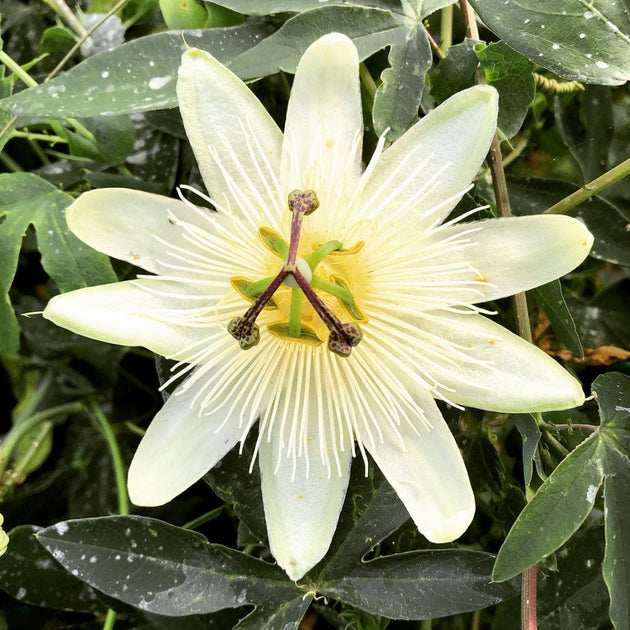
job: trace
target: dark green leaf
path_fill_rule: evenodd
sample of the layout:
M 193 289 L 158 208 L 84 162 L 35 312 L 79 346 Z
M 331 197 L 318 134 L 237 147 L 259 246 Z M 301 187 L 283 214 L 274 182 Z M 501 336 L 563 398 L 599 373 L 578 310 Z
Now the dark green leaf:
M 532 72 L 534 64 L 502 42 L 487 44 L 477 44 L 474 49 L 483 69 L 487 82 L 498 90 L 499 96 L 499 104 L 498 127 L 508 138 L 514 136 L 520 129 L 535 93 L 535 84 Z
M 533 473 L 533 462 L 537 453 L 537 449 L 541 434 L 540 430 L 534 418 L 528 414 L 516 414 L 514 417 L 515 425 L 521 436 L 522 442 L 522 453 L 524 484 L 528 485 L 531 481 Z
M 568 79 L 604 85 L 618 85 L 630 79 L 630 13 L 625 2 L 605 0 L 555 0 L 551 3 L 543 0 L 528 0 L 508 1 L 507 6 L 504 0 L 470 0 L 483 22 L 500 38 L 534 62 Z
M 572 311 L 578 325 L 583 342 L 587 347 L 594 348 L 606 345 L 611 345 L 623 348 L 630 348 L 630 330 L 627 324 L 630 318 L 630 279 L 623 279 L 597 295 L 585 305 L 576 301 L 572 305 Z
M 550 322 L 555 334 L 566 347 L 576 356 L 583 356 L 583 350 L 581 342 L 571 314 L 563 297 L 561 285 L 558 279 L 549 283 L 532 290 L 532 294 L 541 305 Z
M 265 76 L 282 70 L 294 73 L 298 62 L 307 47 L 319 37 L 331 32 L 341 32 L 353 39 L 358 49 L 360 59 L 364 59 L 379 50 L 399 40 L 408 29 L 406 18 L 388 11 L 372 8 L 349 6 L 325 6 L 298 14 L 291 18 L 275 33 L 253 48 L 242 54 L 229 64 L 230 69 L 241 77 L 250 78 Z
M 446 52 L 445 58 L 441 60 L 430 74 L 431 94 L 438 102 L 442 102 L 454 94 L 475 84 L 475 75 L 479 62 L 473 48 L 478 42 L 471 39 L 467 39 L 463 42 L 450 47 Z
M 247 526 L 251 532 L 259 541 L 267 545 L 267 538 L 262 499 L 261 484 L 259 468 L 256 461 L 250 474 L 249 469 L 254 451 L 255 432 L 252 433 L 245 443 L 241 454 L 238 446 L 233 449 L 221 460 L 220 464 L 216 466 L 205 475 L 204 479 L 221 499 L 232 506 L 236 514 Z
M 539 489 L 531 501 L 525 508 L 511 529 L 498 554 L 493 572 L 493 579 L 497 581 L 507 580 L 519 574 L 550 554 L 567 541 L 587 517 L 591 510 L 604 475 L 603 465 L 601 459 L 601 445 L 597 434 L 593 434 L 566 457 Z
M 195 46 L 208 51 L 225 63 L 253 46 L 272 31 L 269 27 L 256 22 L 240 26 L 205 30 L 175 31 L 154 34 L 128 42 L 112 50 L 90 57 L 75 67 L 44 84 L 24 91 L 0 102 L 0 108 L 17 115 L 60 117 L 85 117 L 128 113 L 176 107 L 177 103 L 175 88 L 177 70 L 180 64 L 181 56 L 188 46 Z
M 2 296 L 0 308 L 0 321 L 3 325 L 0 334 L 0 348 L 9 353 L 16 353 L 18 345 L 17 324 L 7 295 L 16 270 L 22 239 L 30 225 L 34 225 L 37 232 L 42 266 L 57 283 L 61 291 L 67 291 L 83 287 L 115 281 L 116 277 L 106 256 L 96 252 L 73 235 L 68 229 L 65 221 L 64 210 L 72 201 L 71 197 L 37 176 L 26 173 L 0 174 L 0 218 L 5 218 L 0 225 L 0 285 Z
M 548 630 L 566 630 L 572 628 L 608 628 L 608 614 L 609 598 L 601 573 L 601 563 L 604 551 L 604 542 L 601 528 L 590 528 L 579 532 L 555 554 L 557 565 L 555 570 L 542 579 L 539 587 L 538 614 L 539 627 Z
M 287 601 L 275 602 L 271 602 L 267 605 L 262 605 L 249 615 L 243 619 L 235 626 L 234 630 L 259 630 L 263 628 L 267 629 L 298 630 L 301 621 L 313 598 L 311 595 L 298 594 L 300 595 Z
M 611 597 L 610 616 L 616 628 L 630 627 L 630 600 L 628 596 L 630 589 L 630 513 L 627 508 L 630 503 L 630 377 L 614 373 L 599 376 L 593 384 L 593 390 L 597 397 L 601 419 L 601 429 L 606 447 L 604 498 L 606 507 L 606 547 L 603 566 L 603 574 Z
M 50 556 L 38 543 L 35 534 L 40 528 L 29 525 L 24 525 L 13 529 L 10 533 L 10 542 L 7 552 L 0 559 L 0 582 L 2 590 L 18 601 L 36 606 L 81 612 L 105 612 L 106 606 L 98 600 L 97 595 L 91 587 L 69 573 L 53 560 Z
M 369 467 L 368 476 L 365 475 L 363 462 L 358 460 L 354 462 L 351 474 L 351 479 L 337 529 L 328 553 L 321 565 L 320 580 L 338 579 L 361 564 L 363 556 L 390 534 L 401 526 L 409 517 L 408 512 L 392 488 L 374 464 Z
M 226 547 L 209 543 L 199 534 L 152 519 L 136 516 L 114 516 L 63 522 L 39 532 L 38 540 L 65 568 L 79 578 L 110 596 L 146 611 L 172 616 L 208 613 L 249 604 L 266 604 L 274 600 L 282 601 L 295 598 L 300 591 L 289 581 L 281 569 Z
M 402 135 L 407 128 L 417 119 L 417 114 L 425 83 L 425 75 L 432 63 L 432 54 L 426 31 L 422 24 L 418 23 L 415 27 L 405 33 L 404 39 L 391 44 L 389 56 L 390 68 L 385 69 L 381 75 L 382 82 L 375 95 L 372 113 L 375 133 L 380 136 L 386 128 L 390 128 L 387 138 L 391 143 Z
M 343 577 L 323 584 L 319 589 L 323 594 L 353 605 L 365 611 L 396 619 L 424 619 L 445 616 L 478 609 L 495 604 L 518 593 L 518 584 L 509 582 L 502 584 L 492 583 L 490 574 L 494 557 L 488 553 L 448 549 L 444 550 L 416 551 L 381 557 L 358 566 Z
M 565 143 L 579 164 L 582 171 L 585 183 L 591 181 L 606 171 L 608 164 L 608 150 L 613 137 L 614 130 L 611 87 L 587 86 L 585 92 L 580 92 L 569 95 L 559 96 L 555 99 L 558 127 Z

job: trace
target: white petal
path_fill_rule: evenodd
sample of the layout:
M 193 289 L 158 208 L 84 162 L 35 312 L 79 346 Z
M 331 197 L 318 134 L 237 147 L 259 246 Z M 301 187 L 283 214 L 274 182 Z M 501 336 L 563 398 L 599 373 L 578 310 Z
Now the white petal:
M 182 289 L 181 284 L 152 278 L 143 280 L 122 282 L 81 289 L 52 297 L 42 315 L 60 326 L 87 337 L 114 344 L 129 346 L 143 346 L 156 353 L 178 359 L 178 352 L 205 336 L 204 329 L 176 325 L 160 319 L 160 315 L 179 309 L 202 306 L 204 300 L 194 300 L 178 294 Z M 174 293 L 170 298 L 163 292 Z
M 419 421 L 416 430 L 404 422 L 399 428 L 402 441 L 390 432 L 383 432 L 384 441 L 371 448 L 365 440 L 366 446 L 377 464 L 404 504 L 418 529 L 430 541 L 436 543 L 450 542 L 462 535 L 473 519 L 475 508 L 474 497 L 460 451 L 435 402 L 427 392 L 417 387 L 410 392 L 432 426 L 429 430 Z
M 137 505 L 156 506 L 168 502 L 196 482 L 227 454 L 240 438 L 243 432 L 238 425 L 238 410 L 228 415 L 225 409 L 206 415 L 200 416 L 199 407 L 194 400 L 204 383 L 202 378 L 186 391 L 182 391 L 182 386 L 171 396 L 152 421 L 135 454 L 129 470 L 128 485 L 131 502 Z
M 67 222 L 72 232 L 91 247 L 118 259 L 126 261 L 156 274 L 160 269 L 156 261 L 165 259 L 165 242 L 188 250 L 191 244 L 184 239 L 184 231 L 170 217 L 175 215 L 177 219 L 210 231 L 212 226 L 210 217 L 219 221 L 219 214 L 201 210 L 200 214 L 183 202 L 163 196 L 127 189 L 106 188 L 89 191 L 80 196 L 66 211 Z M 203 212 L 208 212 L 208 220 L 202 217 Z
M 473 313 L 467 314 L 440 313 L 433 319 L 418 319 L 418 326 L 445 340 L 463 346 L 462 355 L 458 361 L 443 364 L 441 368 L 433 366 L 428 370 L 439 383 L 453 390 L 447 392 L 447 399 L 462 405 L 503 412 L 530 412 L 566 409 L 581 405 L 585 401 L 580 383 L 555 361 L 538 348 L 486 318 Z M 467 356 L 475 361 L 468 361 Z
M 308 442 L 309 469 L 307 478 L 306 457 L 296 457 L 294 470 L 294 459 L 283 454 L 278 462 L 280 444 L 279 433 L 275 431 L 269 442 L 263 438 L 259 454 L 264 508 L 271 551 L 278 563 L 292 580 L 298 580 L 324 557 L 330 545 L 342 507 L 349 479 L 350 464 L 352 459 L 350 449 L 338 452 L 342 474 L 322 463 L 318 447 L 319 441 L 315 430 Z
M 467 263 L 474 268 L 464 280 L 482 280 L 483 285 L 475 288 L 483 290 L 483 295 L 470 300 L 471 303 L 504 297 L 539 286 L 564 275 L 579 265 L 588 256 L 594 237 L 579 220 L 559 215 L 547 215 L 493 219 L 459 224 L 438 231 L 434 238 L 463 240 L 471 243 L 460 248 L 450 248 L 445 256 L 449 264 Z
M 421 225 L 427 226 L 446 217 L 459 200 L 477 173 L 487 153 L 495 130 L 498 107 L 498 97 L 496 91 L 488 86 L 475 86 L 454 95 L 419 121 L 381 155 L 362 193 L 362 206 L 368 216 L 373 217 L 406 209 L 411 216 L 421 218 Z
M 184 53 L 179 71 L 177 90 L 179 104 L 187 134 L 209 193 L 220 204 L 243 216 L 264 217 L 272 207 L 281 212 L 286 204 L 286 199 L 279 199 L 275 180 L 280 162 L 282 133 L 267 111 L 243 82 L 208 53 L 197 49 L 191 49 Z
M 319 219 L 325 214 L 331 218 L 340 199 L 347 201 L 359 179 L 361 166 L 362 113 L 358 69 L 359 63 L 357 50 L 351 40 L 344 35 L 333 33 L 320 38 L 306 50 L 297 68 L 287 112 L 284 143 L 282 150 L 281 181 L 287 193 L 294 189 L 314 189 L 318 195 L 321 207 L 310 221 L 319 213 Z

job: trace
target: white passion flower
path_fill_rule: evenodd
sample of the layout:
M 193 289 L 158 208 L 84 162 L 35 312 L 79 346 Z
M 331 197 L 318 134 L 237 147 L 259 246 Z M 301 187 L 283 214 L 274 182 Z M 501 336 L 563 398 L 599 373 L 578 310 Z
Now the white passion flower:
M 184 54 L 177 85 L 180 109 L 213 209 L 133 190 L 103 189 L 84 193 L 66 212 L 70 230 L 92 247 L 151 272 L 130 281 L 78 290 L 52 298 L 43 314 L 54 323 L 89 337 L 121 345 L 140 345 L 177 362 L 174 374 L 180 384 L 150 425 L 131 463 L 128 482 L 133 503 L 148 506 L 163 505 L 199 479 L 259 423 L 255 458 L 260 466 L 265 515 L 272 554 L 292 579 L 299 579 L 326 554 L 342 507 L 353 456 L 369 453 L 397 492 L 420 531 L 432 542 L 452 541 L 466 530 L 474 514 L 474 498 L 459 449 L 433 399 L 507 413 L 571 408 L 584 402 L 580 384 L 543 352 L 483 316 L 477 304 L 523 291 L 558 278 L 584 261 L 593 238 L 580 222 L 563 216 L 539 216 L 467 222 L 444 220 L 469 186 L 486 155 L 496 126 L 497 94 L 491 87 L 479 86 L 460 92 L 420 120 L 387 150 L 382 139 L 366 169 L 362 170 L 362 117 L 356 48 L 346 36 L 331 33 L 308 47 L 296 71 L 283 134 L 246 85 L 208 53 L 193 49 Z

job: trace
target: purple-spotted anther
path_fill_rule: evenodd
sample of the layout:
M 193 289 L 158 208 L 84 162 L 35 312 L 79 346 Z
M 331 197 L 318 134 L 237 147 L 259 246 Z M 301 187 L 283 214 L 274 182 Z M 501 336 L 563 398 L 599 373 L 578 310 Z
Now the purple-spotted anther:
M 525 412 L 569 408 L 584 402 L 580 383 L 541 351 L 493 322 L 479 305 L 556 279 L 580 264 L 590 249 L 592 237 L 579 221 L 558 215 L 477 221 L 445 220 L 480 169 L 496 127 L 497 93 L 484 85 L 461 91 L 424 117 L 387 149 L 382 137 L 370 162 L 362 169 L 362 123 L 357 50 L 346 36 L 331 33 L 309 47 L 297 67 L 283 133 L 244 83 L 206 52 L 191 49 L 184 54 L 178 81 L 179 107 L 215 213 L 191 203 L 132 190 L 103 189 L 85 193 L 66 212 L 71 231 L 98 250 L 141 267 L 150 273 L 131 281 L 83 289 L 52 298 L 43 315 L 53 322 L 87 336 L 122 345 L 142 345 L 177 362 L 173 376 L 180 384 L 148 428 L 129 469 L 129 494 L 136 505 L 163 505 L 199 479 L 258 424 L 255 459 L 261 470 L 263 500 L 271 550 L 290 578 L 299 579 L 326 554 L 344 501 L 352 457 L 369 453 L 400 496 L 419 530 L 432 542 L 452 541 L 465 531 L 474 515 L 474 498 L 460 452 L 433 399 L 502 412 Z

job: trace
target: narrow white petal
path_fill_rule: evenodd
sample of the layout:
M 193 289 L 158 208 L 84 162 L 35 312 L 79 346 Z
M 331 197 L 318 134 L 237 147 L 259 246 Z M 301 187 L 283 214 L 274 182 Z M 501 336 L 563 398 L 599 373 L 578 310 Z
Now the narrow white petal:
M 581 405 L 585 401 L 580 383 L 555 361 L 538 348 L 485 317 L 472 313 L 464 314 L 440 313 L 431 318 L 423 317 L 415 322 L 418 327 L 431 333 L 451 344 L 459 344 L 463 349 L 457 362 L 434 365 L 429 370 L 436 381 L 449 388 L 448 399 L 461 405 L 502 412 L 528 412 L 567 409 Z
M 557 215 L 546 215 L 495 219 L 457 224 L 438 231 L 429 241 L 448 239 L 461 241 L 466 246 L 444 248 L 449 264 L 466 263 L 472 268 L 463 280 L 481 280 L 483 295 L 475 299 L 469 299 L 471 303 L 504 297 L 539 286 L 564 275 L 579 265 L 587 256 L 594 238 L 581 221 L 573 218 Z M 467 298 L 455 294 L 454 300 Z
M 171 396 L 152 421 L 135 454 L 129 470 L 128 485 L 131 502 L 137 505 L 150 506 L 162 505 L 184 491 L 210 470 L 241 438 L 243 431 L 239 427 L 238 412 L 228 413 L 224 410 L 201 416 L 201 410 L 194 400 L 203 386 L 203 382 L 199 382 L 185 390 L 181 387 Z
M 282 150 L 281 181 L 287 192 L 295 188 L 314 189 L 317 193 L 322 207 L 309 220 L 332 219 L 340 202 L 347 201 L 359 180 L 361 164 L 362 113 L 360 93 L 358 53 L 352 41 L 344 35 L 333 33 L 320 38 L 306 50 L 297 68 L 287 112 L 284 141 Z
M 495 130 L 498 107 L 498 97 L 496 91 L 488 86 L 475 86 L 456 94 L 424 117 L 388 148 L 381 155 L 362 193 L 362 205 L 367 215 L 372 217 L 404 211 L 412 217 L 421 217 L 424 227 L 440 221 L 448 215 L 477 173 L 487 153 Z
M 179 351 L 204 338 L 207 333 L 203 328 L 186 326 L 168 321 L 167 316 L 188 306 L 203 306 L 207 299 L 196 300 L 181 294 L 182 285 L 157 279 L 122 282 L 81 289 L 52 297 L 42 315 L 60 326 L 87 337 L 114 344 L 129 346 L 143 346 L 156 353 L 177 358 Z
M 343 504 L 349 478 L 349 473 L 352 456 L 349 448 L 344 451 L 338 451 L 335 457 L 340 461 L 341 474 L 322 461 L 317 426 L 314 422 L 307 439 L 306 453 L 298 457 L 283 452 L 280 442 L 279 430 L 273 431 L 270 440 L 263 439 L 259 454 L 264 508 L 271 551 L 278 563 L 292 580 L 297 580 L 321 560 L 329 548 Z
M 219 220 L 219 214 L 205 210 L 197 210 L 179 200 L 135 190 L 110 188 L 89 191 L 80 196 L 66 211 L 67 222 L 72 232 L 91 247 L 111 256 L 131 263 L 153 273 L 159 272 L 158 260 L 165 258 L 165 243 L 189 250 L 190 244 L 185 239 L 184 233 L 177 221 L 188 223 L 210 231 L 213 220 Z
M 186 131 L 208 191 L 219 203 L 242 216 L 261 217 L 266 215 L 281 202 L 283 209 L 287 199 L 280 200 L 275 182 L 280 161 L 282 133 L 271 117 L 251 91 L 240 79 L 208 53 L 197 49 L 191 49 L 184 53 L 179 71 L 177 87 L 178 100 Z
M 366 441 L 366 446 L 377 464 L 404 504 L 420 532 L 431 542 L 440 543 L 452 541 L 462 535 L 472 520 L 475 509 L 474 497 L 460 451 L 452 435 L 431 396 L 424 389 L 416 387 L 411 393 L 433 428 L 428 428 L 420 419 L 415 427 L 403 422 L 399 428 L 400 438 L 390 432 L 384 432 L 383 441 L 372 448 Z

